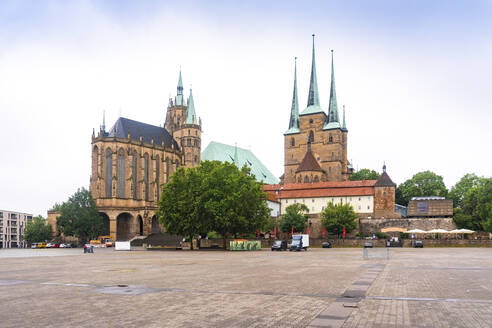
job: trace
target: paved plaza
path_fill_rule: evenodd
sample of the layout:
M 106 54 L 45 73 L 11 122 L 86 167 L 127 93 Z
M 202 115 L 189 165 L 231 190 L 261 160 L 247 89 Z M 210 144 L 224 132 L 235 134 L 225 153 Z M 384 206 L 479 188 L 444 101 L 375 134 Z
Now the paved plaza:
M 96 249 L 95 254 L 85 254 L 79 249 L 0 250 L 0 327 L 492 327 L 492 248 L 456 248 L 390 249 L 390 259 L 384 259 L 386 249 L 370 250 L 375 257 L 363 260 L 362 249 L 349 249 L 311 249 L 306 252 L 272 252 L 268 250 L 253 252 L 193 251 L 143 251 L 117 252 L 111 249 Z

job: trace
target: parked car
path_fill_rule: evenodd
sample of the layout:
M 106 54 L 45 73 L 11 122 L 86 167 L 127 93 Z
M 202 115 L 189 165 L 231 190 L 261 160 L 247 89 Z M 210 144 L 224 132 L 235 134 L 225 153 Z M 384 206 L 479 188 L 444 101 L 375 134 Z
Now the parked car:
M 373 244 L 370 242 L 365 242 L 364 244 L 364 248 L 373 248 Z
M 38 248 L 38 244 L 36 243 L 32 243 L 31 246 L 32 249 Z
M 330 242 L 326 241 L 324 242 L 322 242 L 322 248 L 331 248 L 332 246 Z
M 413 242 L 413 247 L 416 248 L 423 248 L 423 244 L 422 240 L 416 240 L 414 241 Z
M 278 251 L 287 250 L 287 241 L 283 240 L 275 240 L 271 248 L 272 251 Z

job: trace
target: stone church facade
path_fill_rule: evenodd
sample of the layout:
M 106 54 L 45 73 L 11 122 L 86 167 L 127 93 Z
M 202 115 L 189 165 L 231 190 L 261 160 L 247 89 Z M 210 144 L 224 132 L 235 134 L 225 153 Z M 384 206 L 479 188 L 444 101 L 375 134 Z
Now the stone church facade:
M 109 131 L 106 131 L 104 121 L 97 136 L 93 131 L 92 140 L 92 168 L 90 180 L 90 189 L 105 226 L 105 234 L 110 235 L 113 240 L 128 240 L 136 236 L 145 236 L 161 230 L 155 214 L 163 185 L 167 183 L 170 176 L 181 166 L 187 168 L 196 166 L 200 164 L 202 121 L 196 115 L 192 91 L 186 100 L 183 93 L 182 79 L 180 71 L 176 96 L 169 100 L 164 127 L 156 126 L 120 117 Z
M 284 173 L 281 179 L 283 183 L 307 183 L 331 181 L 347 181 L 349 176 L 352 172 L 352 167 L 347 159 L 347 141 L 348 133 L 345 120 L 345 110 L 343 110 L 343 121 L 340 120 L 336 94 L 333 55 L 332 51 L 331 74 L 331 81 L 328 114 L 321 108 L 318 89 L 315 58 L 314 35 L 313 36 L 312 63 L 310 83 L 307 106 L 300 114 L 299 110 L 297 84 L 297 70 L 295 66 L 293 96 L 288 130 L 284 134 Z

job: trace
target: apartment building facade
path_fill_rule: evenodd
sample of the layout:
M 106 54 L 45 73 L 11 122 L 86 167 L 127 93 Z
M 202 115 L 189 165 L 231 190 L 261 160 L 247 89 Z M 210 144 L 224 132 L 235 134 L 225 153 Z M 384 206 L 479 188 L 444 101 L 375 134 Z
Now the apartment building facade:
M 27 247 L 27 243 L 24 240 L 24 231 L 27 223 L 32 221 L 34 215 L 25 213 L 4 210 L 0 210 L 0 248 L 23 248 Z

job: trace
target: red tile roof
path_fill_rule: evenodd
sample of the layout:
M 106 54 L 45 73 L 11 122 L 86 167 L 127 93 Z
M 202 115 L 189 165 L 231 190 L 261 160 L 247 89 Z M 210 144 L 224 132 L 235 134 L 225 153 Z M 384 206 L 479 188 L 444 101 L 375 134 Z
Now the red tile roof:
M 273 185 L 264 185 L 263 190 L 279 199 L 292 198 L 324 197 L 359 196 L 367 196 L 374 195 L 374 186 L 377 180 L 363 180 L 361 181 L 349 181 L 331 182 L 309 183 L 300 183 L 280 185 L 279 184 Z

